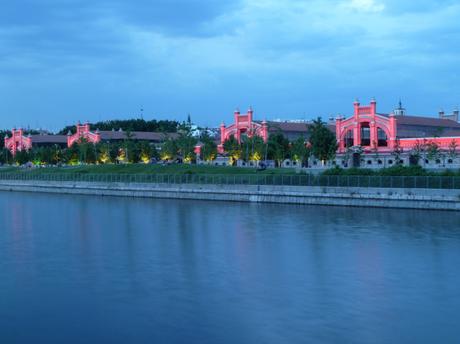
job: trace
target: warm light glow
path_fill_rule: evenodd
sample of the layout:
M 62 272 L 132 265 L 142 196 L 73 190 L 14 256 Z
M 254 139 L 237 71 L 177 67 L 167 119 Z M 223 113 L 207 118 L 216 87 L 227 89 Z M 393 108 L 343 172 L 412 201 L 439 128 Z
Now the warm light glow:
M 102 162 L 103 164 L 107 164 L 105 163 L 109 162 L 110 158 L 108 153 L 106 152 L 104 152 L 100 154 L 99 158 L 100 162 Z
M 256 161 L 260 161 L 262 157 L 261 156 L 259 152 L 256 152 L 252 154 L 251 159 L 251 160 Z
M 215 160 L 216 156 L 215 154 L 210 154 L 210 155 L 206 157 L 206 161 L 210 162 L 211 161 Z
M 168 153 L 164 153 L 162 154 L 161 155 L 161 159 L 165 161 L 169 160 L 171 159 L 171 155 L 167 154 Z
M 117 160 L 120 162 L 124 162 L 126 159 L 126 154 L 125 150 L 120 148 L 118 153 Z
M 148 164 L 150 162 L 150 158 L 148 154 L 144 153 L 143 154 L 142 152 L 140 157 L 142 162 L 146 164 Z

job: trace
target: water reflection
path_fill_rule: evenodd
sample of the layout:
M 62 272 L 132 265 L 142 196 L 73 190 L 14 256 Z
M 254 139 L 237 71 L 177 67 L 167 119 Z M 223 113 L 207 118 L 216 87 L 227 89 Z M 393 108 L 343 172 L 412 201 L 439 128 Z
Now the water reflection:
M 442 337 L 446 343 L 460 336 L 455 320 L 460 301 L 458 264 L 460 260 L 460 214 L 448 212 L 245 204 L 120 198 L 0 193 L 0 323 L 8 329 L 0 333 L 0 342 L 70 342 L 75 341 L 125 343 L 177 342 L 202 343 L 262 342 L 266 343 L 341 342 L 365 343 L 382 342 L 432 342 Z M 79 333 L 78 339 L 70 334 Z

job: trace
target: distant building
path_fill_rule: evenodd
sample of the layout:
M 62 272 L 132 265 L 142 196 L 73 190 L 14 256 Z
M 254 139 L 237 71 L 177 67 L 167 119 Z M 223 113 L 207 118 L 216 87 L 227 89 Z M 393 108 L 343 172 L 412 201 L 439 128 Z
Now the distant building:
M 373 165 L 373 161 L 367 158 L 362 158 L 368 155 L 374 155 L 381 154 L 376 163 L 382 165 L 386 160 L 390 166 L 396 163 L 394 156 L 400 155 L 403 163 L 410 164 L 410 156 L 417 150 L 423 149 L 427 144 L 436 145 L 440 151 L 449 151 L 456 145 L 460 148 L 460 124 L 453 115 L 448 118 L 442 114 L 437 118 L 433 118 L 421 116 L 409 116 L 401 105 L 391 113 L 387 114 L 377 112 L 377 103 L 374 98 L 369 105 L 362 106 L 357 100 L 354 104 L 354 115 L 348 118 L 336 118 L 337 155 L 342 165 L 349 165 L 348 152 L 352 153 L 352 165 L 356 167 L 361 166 L 364 159 L 366 165 Z
M 28 150 L 36 146 L 52 146 L 56 145 L 63 148 L 73 146 L 71 145 L 80 143 L 83 140 L 95 144 L 101 142 L 119 142 L 127 139 L 147 141 L 155 145 L 159 145 L 165 140 L 170 138 L 174 139 L 178 137 L 178 133 L 143 132 L 137 131 L 129 132 L 120 130 L 102 131 L 96 130 L 92 132 L 88 123 L 83 124 L 77 123 L 75 134 L 68 133 L 67 135 L 45 135 L 41 134 L 33 135 L 25 135 L 23 129 L 12 129 L 12 137 L 5 136 L 5 146 L 14 156 L 17 151 Z
M 252 108 L 249 108 L 246 114 L 241 114 L 239 110 L 235 110 L 234 115 L 234 123 L 226 127 L 223 122 L 220 127 L 220 140 L 219 151 L 223 153 L 223 145 L 229 138 L 233 136 L 240 144 L 244 136 L 250 137 L 257 136 L 261 137 L 266 143 L 268 139 L 268 126 L 266 121 L 258 122 L 253 120 L 253 112 Z

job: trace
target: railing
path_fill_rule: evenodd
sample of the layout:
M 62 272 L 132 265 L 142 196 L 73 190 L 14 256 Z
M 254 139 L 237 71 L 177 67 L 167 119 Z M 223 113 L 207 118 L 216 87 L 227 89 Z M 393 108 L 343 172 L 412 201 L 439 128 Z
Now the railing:
M 426 176 L 329 176 L 302 174 L 296 175 L 278 175 L 258 174 L 250 175 L 188 174 L 83 174 L 61 173 L 39 174 L 25 172 L 21 173 L 0 173 L 0 180 L 6 180 L 68 182 L 128 183 L 182 184 L 206 184 L 229 185 L 267 185 L 345 187 L 405 188 L 450 189 L 460 189 L 460 177 Z

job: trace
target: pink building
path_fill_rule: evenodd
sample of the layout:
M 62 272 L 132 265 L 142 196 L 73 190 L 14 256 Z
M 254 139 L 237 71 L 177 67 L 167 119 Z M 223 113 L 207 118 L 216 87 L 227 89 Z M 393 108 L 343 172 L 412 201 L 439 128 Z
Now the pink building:
M 241 114 L 239 110 L 234 111 L 234 124 L 227 127 L 222 123 L 220 127 L 220 139 L 219 152 L 222 153 L 223 151 L 223 145 L 232 135 L 240 144 L 243 137 L 246 136 L 248 137 L 257 136 L 261 137 L 266 143 L 268 139 L 268 126 L 266 121 L 258 122 L 253 120 L 253 112 L 252 108 L 249 108 L 246 114 Z
M 12 136 L 10 137 L 6 136 L 4 140 L 4 144 L 5 148 L 9 150 L 12 154 L 13 156 L 19 151 L 27 150 L 31 149 L 32 145 L 32 141 L 30 136 L 25 136 L 22 129 L 13 129 L 12 132 Z
M 434 118 L 419 116 L 410 116 L 405 114 L 405 110 L 401 105 L 393 112 L 389 114 L 377 113 L 377 102 L 373 99 L 369 105 L 362 106 L 357 100 L 354 104 L 354 115 L 346 119 L 340 118 L 336 119 L 336 133 L 338 148 L 337 153 L 345 153 L 348 148 L 355 147 L 360 147 L 364 153 L 377 151 L 382 153 L 391 152 L 398 148 L 409 151 L 422 142 L 436 143 L 441 149 L 447 149 L 452 142 L 456 142 L 460 146 L 460 123 L 454 120 L 443 118 L 440 112 L 440 118 Z
M 75 143 L 79 142 L 83 139 L 90 143 L 96 144 L 96 143 L 100 142 L 101 138 L 101 134 L 97 131 L 95 132 L 91 132 L 89 123 L 82 124 L 78 123 L 76 126 L 76 133 L 72 135 L 68 135 L 67 140 L 67 146 L 70 147 Z

